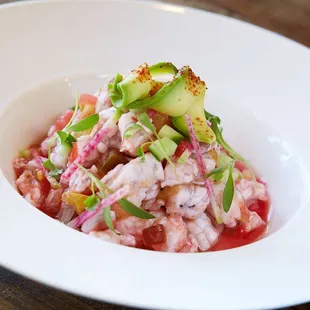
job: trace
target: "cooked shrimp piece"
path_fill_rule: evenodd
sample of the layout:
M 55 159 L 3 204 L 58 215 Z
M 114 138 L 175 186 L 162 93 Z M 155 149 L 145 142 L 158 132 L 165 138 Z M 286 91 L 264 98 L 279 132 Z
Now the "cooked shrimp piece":
M 210 201 L 205 187 L 194 185 L 179 185 L 172 187 L 170 192 L 169 192 L 166 204 L 166 210 L 167 214 L 180 214 L 184 218 L 191 219 L 195 219 L 199 217 L 206 209 Z
M 137 149 L 144 143 L 148 141 L 149 141 L 149 136 L 151 133 L 148 129 L 138 122 L 137 116 L 139 116 L 135 113 L 133 112 L 129 112 L 127 113 L 122 115 L 119 120 L 118 126 L 121 134 L 122 140 L 120 151 L 125 152 L 131 155 L 132 156 L 137 156 Z M 139 129 L 135 134 L 128 138 L 125 138 L 124 135 L 127 129 L 134 124 L 138 124 L 137 123 L 145 130 Z
M 147 219 L 149 220 L 142 219 L 132 216 L 116 221 L 116 230 L 120 232 L 120 233 L 124 235 L 128 235 L 128 234 L 134 237 L 136 241 L 137 246 L 141 246 L 143 243 L 143 230 L 149 227 L 154 223 L 156 219 Z
M 204 180 L 201 175 L 199 167 L 196 158 L 190 157 L 182 164 L 178 163 L 174 163 L 175 168 L 169 164 L 167 164 L 164 170 L 165 178 L 161 185 L 163 187 L 168 186 L 172 186 L 182 184 L 186 184 L 191 183 L 203 185 Z M 203 157 L 208 171 L 212 171 L 215 167 L 215 162 L 213 158 L 207 154 L 206 153 Z
M 86 189 L 90 187 L 91 181 L 90 179 L 85 172 L 80 169 L 77 169 L 72 176 L 69 181 L 69 190 L 73 192 L 81 193 L 85 191 Z M 98 172 L 98 168 L 97 170 L 96 166 L 92 166 L 89 170 L 92 174 L 96 175 Z
M 204 213 L 202 213 L 200 217 L 194 220 L 190 220 L 186 221 L 188 230 L 192 235 L 192 237 L 196 239 L 198 244 L 198 246 L 201 251 L 205 251 L 212 247 L 218 241 L 219 237 L 219 231 L 215 228 L 213 226 L 209 217 Z
M 146 210 L 151 210 L 155 211 L 160 209 L 160 207 L 154 209 L 152 208 L 160 191 L 160 185 L 159 183 L 155 183 L 146 193 L 146 196 L 143 202 L 143 208 Z
M 27 170 L 25 170 L 16 181 L 15 183 L 17 187 L 28 202 L 29 202 L 36 207 L 40 207 L 43 203 L 45 199 L 45 193 L 44 187 L 49 186 L 46 182 L 48 181 L 44 180 L 40 182 L 36 179 L 33 173 Z
M 134 159 L 125 165 L 119 165 L 117 166 L 105 176 L 103 177 L 101 181 L 113 190 L 118 190 L 126 184 L 131 187 L 131 194 L 126 198 L 130 201 L 139 207 L 144 199 L 146 198 L 148 190 L 156 183 L 163 180 L 163 170 L 162 165 L 152 154 L 148 153 L 145 156 L 145 161 L 143 161 L 139 158 Z
M 69 223 L 73 217 L 75 213 L 75 209 L 71 206 L 63 202 L 62 201 L 59 211 L 56 216 L 56 217 L 59 221 L 64 223 L 65 224 Z
M 98 113 L 102 111 L 112 107 L 111 99 L 110 99 L 107 88 L 106 86 L 105 88 L 98 91 L 95 95 L 98 99 L 97 98 L 96 109 L 96 113 Z
M 187 239 L 187 228 L 185 223 L 182 218 L 179 214 L 173 214 L 168 217 L 161 217 L 160 219 L 156 220 L 155 225 L 162 224 L 164 227 L 166 235 L 166 242 L 159 244 L 155 244 L 151 247 L 156 251 L 171 252 L 177 252 L 181 250 L 186 243 Z
M 106 241 L 111 243 L 120 244 L 127 246 L 134 247 L 136 246 L 136 241 L 134 237 L 130 235 L 127 234 L 123 235 L 118 235 L 112 231 L 110 230 L 106 230 L 104 231 L 94 231 L 89 233 L 89 236 L 91 236 L 99 239 L 103 241 Z
M 84 233 L 89 233 L 92 231 L 100 231 L 105 230 L 108 228 L 106 224 L 103 212 L 101 212 L 99 213 L 87 220 L 82 224 L 81 229 Z M 111 215 L 113 226 L 115 225 L 116 217 L 115 212 L 111 211 Z
M 236 185 L 236 189 L 239 191 L 242 196 L 243 199 L 247 206 L 254 202 L 252 201 L 259 200 L 266 201 L 268 198 L 267 191 L 265 185 L 261 183 L 253 181 L 254 180 L 241 179 Z
M 248 232 L 264 224 L 264 222 L 259 216 L 256 212 L 250 211 L 247 207 L 244 201 L 241 193 L 240 193 L 236 187 L 234 197 L 230 208 L 227 213 L 222 209 L 221 215 L 223 224 L 224 224 L 228 227 L 234 227 L 238 224 L 238 220 L 245 227 L 244 229 Z M 219 205 L 222 205 L 222 195 L 225 184 L 219 183 L 213 186 L 216 198 Z M 208 208 L 208 211 L 212 214 L 211 208 Z
M 192 158 L 189 158 L 185 163 L 181 164 L 175 163 L 175 171 L 174 168 L 169 164 L 167 164 L 164 170 L 164 180 L 161 184 L 162 188 L 166 187 L 167 186 L 172 186 L 181 184 L 185 184 L 192 183 L 197 180 L 201 179 L 201 177 L 198 165 L 196 160 Z
M 194 238 L 192 234 L 188 234 L 188 237 L 186 239 L 185 245 L 183 246 L 179 252 L 188 253 L 194 253 L 198 252 L 198 243 L 196 239 Z

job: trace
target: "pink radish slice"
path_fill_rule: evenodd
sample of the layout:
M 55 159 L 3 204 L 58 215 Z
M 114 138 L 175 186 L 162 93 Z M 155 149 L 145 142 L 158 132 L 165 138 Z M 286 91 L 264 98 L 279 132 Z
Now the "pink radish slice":
M 62 175 L 60 181 L 62 183 L 66 183 L 68 182 L 70 178 L 77 169 L 78 168 L 77 164 L 82 164 L 88 156 L 97 146 L 107 134 L 110 130 L 110 128 L 108 127 L 103 126 L 96 134 L 91 141 L 90 141 L 88 145 L 86 145 L 82 152 L 82 154 L 77 157 L 70 165 Z
M 82 225 L 84 222 L 94 216 L 100 212 L 105 208 L 113 204 L 124 197 L 125 196 L 129 194 L 130 190 L 129 186 L 126 186 L 118 190 L 101 201 L 98 207 L 93 211 L 85 211 L 67 224 L 70 227 L 75 229 Z
M 195 132 L 190 116 L 186 113 L 185 118 L 189 132 L 190 138 L 197 157 L 198 164 L 200 171 L 203 176 L 206 176 L 207 172 L 207 171 L 200 148 L 200 146 L 197 138 Z M 204 183 L 205 186 L 209 195 L 214 214 L 218 223 L 221 223 L 221 214 L 220 209 L 216 201 L 213 189 L 213 187 L 209 180 L 206 179 Z

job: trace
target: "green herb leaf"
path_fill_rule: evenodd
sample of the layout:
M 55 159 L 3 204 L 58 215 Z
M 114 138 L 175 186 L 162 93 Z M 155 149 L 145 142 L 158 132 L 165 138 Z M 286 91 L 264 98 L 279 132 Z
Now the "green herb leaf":
M 232 165 L 230 165 L 229 169 L 229 173 L 226 185 L 225 185 L 223 193 L 223 208 L 226 213 L 228 212 L 231 206 L 233 200 L 234 194 L 234 182 L 232 174 Z
M 104 208 L 103 212 L 104 216 L 104 219 L 107 226 L 110 230 L 119 235 L 121 234 L 114 229 L 112 218 L 111 215 L 111 210 L 110 206 L 105 208 Z
M 98 205 L 99 205 L 100 201 L 99 197 L 95 195 L 91 195 L 93 196 L 90 196 L 84 201 L 85 209 L 88 210 L 92 211 L 95 210 Z
M 97 114 L 93 114 L 86 118 L 73 125 L 69 127 L 70 130 L 76 132 L 84 131 L 92 128 L 98 123 L 99 119 L 99 114 L 95 113 Z
M 72 143 L 77 141 L 72 135 L 66 132 L 62 131 L 57 131 L 57 133 L 61 141 L 61 144 L 65 144 L 65 143 L 69 144 L 70 147 L 72 147 Z
M 148 113 L 143 113 L 138 116 L 138 120 L 154 134 L 157 136 L 156 130 L 149 117 L 147 114 Z
M 133 204 L 129 201 L 125 199 L 120 199 L 118 202 L 125 211 L 134 216 L 143 219 L 152 219 L 156 217 L 140 208 L 139 208 Z
M 143 144 L 137 149 L 137 155 L 139 158 L 140 156 L 143 163 L 145 160 L 145 154 L 143 150 L 144 147 L 152 144 L 152 142 L 147 142 Z
M 118 83 L 120 83 L 123 79 L 122 74 L 121 76 L 118 72 L 113 83 L 108 84 L 108 88 L 109 96 L 113 104 L 116 108 L 121 108 L 123 103 L 122 93 L 121 93 L 117 87 Z
M 215 169 L 214 169 L 206 175 L 206 177 L 207 179 L 211 177 L 212 176 L 215 181 L 219 181 L 223 176 L 223 173 L 226 168 L 227 167 L 219 167 Z
M 56 170 L 56 168 L 54 164 L 52 163 L 50 159 L 47 159 L 47 160 L 43 162 L 43 164 L 44 168 L 49 169 L 51 171 Z
M 60 176 L 63 172 L 63 170 L 57 169 L 53 163 L 52 163 L 50 159 L 47 159 L 47 160 L 43 162 L 43 167 L 49 170 L 49 176 L 50 176 L 56 179 L 56 181 L 59 181 Z
M 131 124 L 126 130 L 124 134 L 124 138 L 129 138 L 133 136 L 134 134 L 140 130 L 144 131 L 144 128 L 138 124 Z

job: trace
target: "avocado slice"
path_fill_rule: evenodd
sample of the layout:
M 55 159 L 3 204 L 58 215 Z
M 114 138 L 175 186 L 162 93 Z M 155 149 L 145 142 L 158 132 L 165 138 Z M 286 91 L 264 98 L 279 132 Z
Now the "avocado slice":
M 152 96 L 147 97 L 132 103 L 133 104 L 128 105 L 127 109 L 138 109 L 146 107 L 150 108 L 154 110 L 173 117 L 179 116 L 185 114 L 188 109 L 199 96 L 199 95 L 205 91 L 205 84 L 200 78 L 195 75 L 189 66 L 183 66 L 178 72 L 170 82 L 168 82 L 159 90 Z
M 148 94 L 152 88 L 153 80 L 152 82 L 151 74 L 149 68 L 147 64 L 143 64 L 136 69 L 131 72 L 125 79 L 119 74 L 116 75 L 114 82 L 108 85 L 108 89 L 112 104 L 117 108 L 124 108 L 131 103 L 148 95 Z
M 196 99 L 194 103 L 192 104 L 186 112 L 190 117 L 192 121 L 198 141 L 206 143 L 211 143 L 215 141 L 216 137 L 212 129 L 208 126 L 206 118 L 204 112 L 204 99 L 206 88 Z M 188 130 L 184 116 L 184 115 L 176 117 L 172 117 L 172 123 L 175 128 L 179 131 L 186 136 L 189 136 Z

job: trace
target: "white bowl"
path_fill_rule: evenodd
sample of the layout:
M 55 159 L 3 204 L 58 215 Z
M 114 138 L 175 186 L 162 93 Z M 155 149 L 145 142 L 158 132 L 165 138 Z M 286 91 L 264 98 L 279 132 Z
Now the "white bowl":
M 0 155 L 0 166 L 2 173 L 0 179 L 0 265 L 41 282 L 73 293 L 114 303 L 155 309 L 251 309 L 280 307 L 310 300 L 308 281 L 310 274 L 309 146 L 307 135 L 310 131 L 309 113 L 310 53 L 308 49 L 280 36 L 236 20 L 201 11 L 153 2 L 99 1 L 42 1 L 5 5 L 0 10 L 0 86 L 0 141 L 2 148 Z M 188 63 L 208 84 L 207 108 L 222 118 L 225 135 L 232 145 L 253 163 L 269 186 L 272 202 L 272 215 L 267 237 L 253 244 L 231 250 L 197 254 L 168 254 L 134 249 L 107 243 L 91 238 L 49 218 L 26 202 L 14 189 L 14 176 L 11 161 L 18 151 L 45 133 L 55 116 L 71 104 L 76 90 L 93 91 L 116 72 L 126 72 L 144 62 L 153 63 L 168 60 L 180 66 Z

